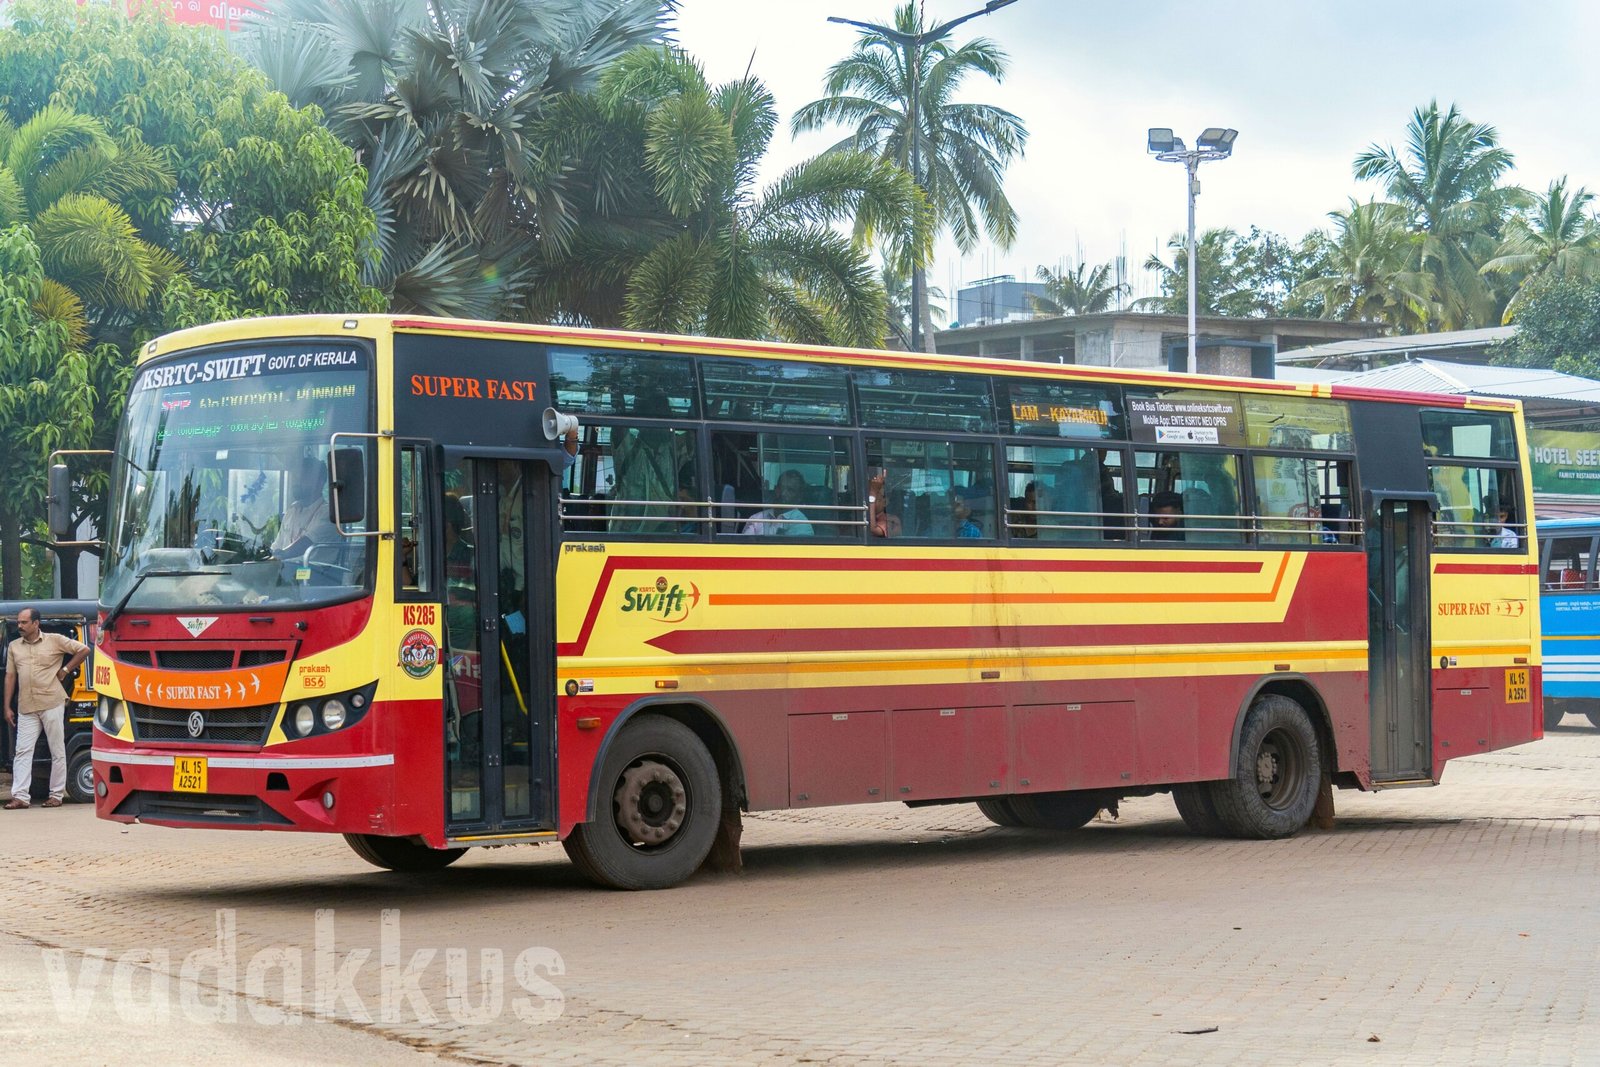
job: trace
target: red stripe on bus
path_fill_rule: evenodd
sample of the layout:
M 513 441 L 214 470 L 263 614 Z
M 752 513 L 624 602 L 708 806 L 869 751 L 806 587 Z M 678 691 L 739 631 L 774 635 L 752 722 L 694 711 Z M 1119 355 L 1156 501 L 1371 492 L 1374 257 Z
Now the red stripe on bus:
M 1141 573 L 1153 570 L 1168 573 L 1257 574 L 1263 570 L 1262 561 L 1225 561 L 1179 560 L 1160 562 L 1136 559 L 1079 560 L 1014 559 L 995 560 L 941 559 L 712 558 L 687 556 L 609 557 L 598 579 L 576 641 L 557 643 L 557 655 L 580 655 L 586 649 L 614 574 L 620 569 L 683 569 L 768 572 L 779 571 L 972 571 Z
M 1539 573 L 1538 566 L 1533 564 L 1492 564 L 1440 563 L 1435 566 L 1435 574 L 1510 575 L 1535 575 Z

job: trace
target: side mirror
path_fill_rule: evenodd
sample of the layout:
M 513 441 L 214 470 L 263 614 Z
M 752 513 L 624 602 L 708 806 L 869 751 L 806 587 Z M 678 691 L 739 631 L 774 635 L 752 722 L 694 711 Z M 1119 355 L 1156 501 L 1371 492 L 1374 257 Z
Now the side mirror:
M 59 463 L 49 466 L 47 504 L 48 526 L 53 537 L 58 541 L 68 541 L 74 538 L 70 515 L 71 478 L 68 466 Z
M 329 452 L 330 501 L 330 518 L 337 525 L 363 522 L 365 517 L 365 453 L 361 448 L 336 448 Z

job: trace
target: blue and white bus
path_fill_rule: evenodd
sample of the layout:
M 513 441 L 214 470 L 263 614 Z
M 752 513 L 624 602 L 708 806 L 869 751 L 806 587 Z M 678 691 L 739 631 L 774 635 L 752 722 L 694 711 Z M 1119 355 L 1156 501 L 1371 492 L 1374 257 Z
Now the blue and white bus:
M 1544 723 L 1546 730 L 1560 725 L 1568 714 L 1584 715 L 1593 726 L 1600 727 L 1600 587 L 1596 573 L 1596 542 L 1600 535 L 1600 516 L 1538 522 L 1537 529 L 1540 546 Z

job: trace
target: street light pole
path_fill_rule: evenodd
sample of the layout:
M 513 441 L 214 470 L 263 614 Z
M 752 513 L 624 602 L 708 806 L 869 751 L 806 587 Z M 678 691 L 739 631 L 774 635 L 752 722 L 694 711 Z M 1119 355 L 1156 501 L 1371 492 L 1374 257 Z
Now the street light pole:
M 1197 312 L 1196 199 L 1199 194 L 1198 167 L 1203 161 L 1227 159 L 1230 155 L 1237 136 L 1237 130 L 1212 127 L 1202 131 L 1194 149 L 1187 148 L 1182 139 L 1174 136 L 1171 128 L 1151 128 L 1148 132 L 1148 151 L 1160 161 L 1181 163 L 1185 165 L 1187 184 L 1187 262 L 1188 283 L 1187 304 L 1187 373 L 1197 373 Z
M 906 49 L 908 135 L 910 139 L 909 164 L 914 184 L 925 193 L 920 167 L 920 134 L 918 108 L 920 93 L 918 54 L 922 46 L 943 39 L 957 26 L 974 18 L 991 13 L 1010 4 L 1016 0 L 989 0 L 983 8 L 945 22 L 916 34 L 907 33 L 885 25 L 868 23 L 837 16 L 829 16 L 826 21 L 854 26 L 878 35 Z M 923 302 L 923 268 L 913 266 L 911 281 L 911 299 L 910 350 L 915 351 L 922 349 L 921 326 Z

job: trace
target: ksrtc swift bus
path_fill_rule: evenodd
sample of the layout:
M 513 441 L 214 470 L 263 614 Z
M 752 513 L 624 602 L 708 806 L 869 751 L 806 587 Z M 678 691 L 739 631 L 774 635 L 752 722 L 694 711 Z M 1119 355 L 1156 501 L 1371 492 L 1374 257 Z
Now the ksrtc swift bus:
M 1305 825 L 1324 785 L 1363 789 L 1437 783 L 1447 760 L 1540 737 L 1537 553 L 1526 526 L 1526 441 L 1516 403 L 1254 380 L 439 319 L 366 316 L 247 320 L 192 329 L 150 342 L 135 373 L 117 451 L 105 563 L 95 766 L 98 814 L 121 822 L 341 833 L 367 861 L 401 871 L 445 866 L 473 846 L 558 840 L 593 880 L 618 887 L 665 887 L 736 851 L 740 811 L 877 802 L 972 803 L 1004 826 L 1078 828 L 1121 798 L 1170 791 L 1185 822 L 1201 833 L 1280 838 Z

